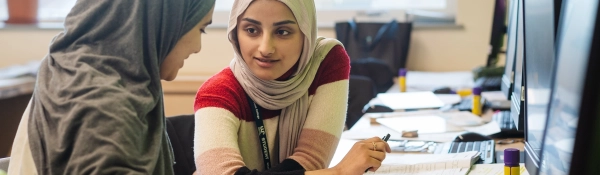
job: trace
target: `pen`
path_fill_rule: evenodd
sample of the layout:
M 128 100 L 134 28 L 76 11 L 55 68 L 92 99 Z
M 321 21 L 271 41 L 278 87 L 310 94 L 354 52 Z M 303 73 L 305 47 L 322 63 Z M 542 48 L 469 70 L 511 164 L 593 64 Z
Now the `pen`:
M 382 138 L 383 141 L 386 142 L 389 140 L 390 136 L 389 132 L 388 134 L 387 134 L 383 137 Z M 367 169 L 366 168 L 365 173 L 367 173 L 369 169 Z
M 390 137 L 390 134 L 389 133 L 381 139 L 386 142 L 389 140 Z

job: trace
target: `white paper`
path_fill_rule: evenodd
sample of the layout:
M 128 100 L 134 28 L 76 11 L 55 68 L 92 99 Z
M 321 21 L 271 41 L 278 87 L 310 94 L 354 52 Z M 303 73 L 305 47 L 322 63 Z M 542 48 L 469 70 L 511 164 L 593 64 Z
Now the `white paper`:
M 399 133 L 402 133 L 402 131 L 411 130 L 418 130 L 419 136 L 420 134 L 435 133 L 442 133 L 449 132 L 462 131 L 463 129 L 459 127 L 449 124 L 446 119 L 437 115 L 425 115 L 421 116 L 409 116 L 403 117 L 381 118 L 375 120 L 382 125 L 388 127 L 393 130 Z
M 456 104 L 462 101 L 460 95 L 456 94 L 434 94 L 446 105 L 451 105 Z
M 425 91 L 423 92 L 415 92 L 393 93 L 382 93 L 378 94 L 376 98 L 381 100 L 382 104 L 387 106 L 395 110 L 416 109 L 441 108 L 444 104 L 433 92 L 429 91 Z
M 498 133 L 501 131 L 499 125 L 494 121 L 492 121 L 488 123 L 480 126 L 470 127 L 464 127 L 462 128 L 468 131 L 478 133 L 484 135 L 491 135 L 497 133 Z
M 454 90 L 468 88 L 472 88 L 474 84 L 473 77 L 473 73 L 469 71 L 445 72 L 435 72 L 413 71 L 408 71 L 406 77 L 407 91 L 431 91 L 437 88 L 444 86 L 449 87 Z M 398 82 L 397 82 L 386 92 L 399 92 Z
M 456 126 L 465 127 L 479 126 L 484 124 L 482 118 L 467 111 L 459 111 L 457 112 L 450 112 L 440 113 L 437 115 L 444 117 L 447 121 L 447 122 Z
M 392 174 L 413 175 L 439 174 L 458 175 L 463 175 L 467 174 L 472 164 L 479 154 L 476 150 L 468 152 L 449 154 L 407 154 L 403 155 L 393 154 L 388 155 L 384 160 L 381 167 L 375 172 L 370 172 L 365 174 L 382 175 Z
M 508 99 L 502 91 L 486 91 L 481 93 L 481 97 L 489 101 L 504 101 L 508 100 Z
M 469 168 L 459 168 L 451 169 L 431 170 L 411 169 L 407 169 L 407 167 L 385 165 L 381 167 L 375 172 L 370 171 L 364 174 L 367 175 L 465 175 L 469 172 Z
M 504 164 L 478 164 L 474 165 L 469 173 L 469 175 L 504 175 Z M 524 166 L 524 164 L 520 164 L 520 175 L 529 175 L 529 174 Z

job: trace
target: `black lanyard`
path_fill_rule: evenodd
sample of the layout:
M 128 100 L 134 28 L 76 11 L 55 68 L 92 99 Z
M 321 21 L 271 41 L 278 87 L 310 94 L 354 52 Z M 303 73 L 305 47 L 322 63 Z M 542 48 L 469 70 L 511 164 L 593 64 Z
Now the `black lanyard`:
M 271 165 L 270 164 L 270 157 L 267 138 L 266 137 L 266 133 L 264 125 L 260 115 L 259 109 L 255 102 L 248 96 L 247 97 L 248 101 L 251 107 L 251 111 L 255 121 L 258 133 L 261 149 L 262 150 L 265 169 L 266 170 L 270 169 Z

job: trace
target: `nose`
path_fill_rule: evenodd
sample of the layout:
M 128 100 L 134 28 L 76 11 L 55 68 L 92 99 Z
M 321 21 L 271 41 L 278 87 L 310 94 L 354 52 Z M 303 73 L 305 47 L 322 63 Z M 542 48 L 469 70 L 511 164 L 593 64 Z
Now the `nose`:
M 261 43 L 258 49 L 262 56 L 267 57 L 271 56 L 275 51 L 274 42 L 271 36 L 269 35 L 263 35 Z

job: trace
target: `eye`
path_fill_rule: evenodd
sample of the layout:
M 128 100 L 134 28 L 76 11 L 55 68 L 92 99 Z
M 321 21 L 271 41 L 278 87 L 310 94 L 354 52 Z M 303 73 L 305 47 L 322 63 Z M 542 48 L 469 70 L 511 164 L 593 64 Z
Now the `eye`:
M 290 34 L 290 32 L 286 30 L 278 30 L 277 33 L 279 35 L 286 36 Z
M 249 34 L 253 34 L 257 33 L 257 30 L 253 28 L 246 28 L 246 30 L 245 28 L 246 32 L 251 33 Z

